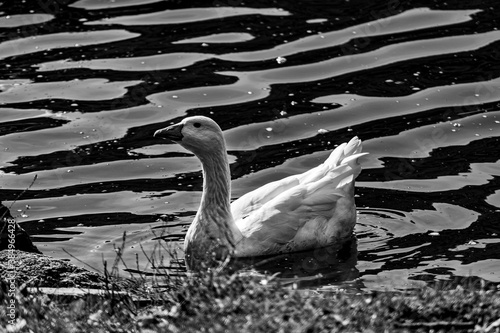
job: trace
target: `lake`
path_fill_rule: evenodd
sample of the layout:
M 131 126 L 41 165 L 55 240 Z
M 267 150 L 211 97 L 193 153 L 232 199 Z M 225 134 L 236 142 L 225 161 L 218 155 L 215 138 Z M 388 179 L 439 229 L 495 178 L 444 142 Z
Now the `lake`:
M 284 258 L 282 278 L 308 289 L 401 290 L 439 282 L 500 283 L 500 6 L 497 1 L 350 1 L 246 2 L 235 0 L 181 2 L 153 0 L 63 0 L 0 4 L 0 200 L 9 208 L 43 253 L 102 271 L 104 260 L 110 267 L 119 251 L 124 261 L 117 266 L 125 277 L 131 271 L 152 269 L 146 257 L 156 250 L 155 262 L 170 267 L 182 259 L 182 238 L 197 209 L 203 188 L 199 160 L 179 145 L 153 138 L 153 132 L 190 115 L 204 114 L 216 120 L 225 132 L 232 171 L 234 199 L 268 182 L 309 169 L 321 163 L 335 146 L 356 135 L 364 141 L 363 170 L 356 182 L 358 222 L 347 253 L 339 256 L 326 249 Z

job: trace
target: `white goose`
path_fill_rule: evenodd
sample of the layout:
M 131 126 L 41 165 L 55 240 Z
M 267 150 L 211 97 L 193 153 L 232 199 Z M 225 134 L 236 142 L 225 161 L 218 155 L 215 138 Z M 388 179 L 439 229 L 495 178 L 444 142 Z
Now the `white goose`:
M 204 116 L 187 117 L 179 123 L 156 131 L 153 136 L 173 140 L 192 152 L 201 160 L 203 171 L 203 192 L 199 209 L 186 235 L 184 246 L 188 269 L 197 270 L 206 267 L 213 259 L 222 260 L 228 257 L 251 257 L 306 250 L 330 245 L 350 237 L 356 222 L 356 211 L 354 199 L 354 180 L 362 169 L 356 159 L 366 153 L 361 153 L 362 145 L 360 140 L 356 137 L 336 148 L 324 163 L 306 172 L 269 183 L 244 195 L 230 204 L 230 172 L 225 143 L 222 131 L 216 122 Z

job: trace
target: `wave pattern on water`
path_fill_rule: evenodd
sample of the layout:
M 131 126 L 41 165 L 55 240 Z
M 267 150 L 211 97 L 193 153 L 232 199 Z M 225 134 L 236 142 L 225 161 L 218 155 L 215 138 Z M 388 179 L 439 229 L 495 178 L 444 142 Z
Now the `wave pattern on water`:
M 267 182 L 308 169 L 320 163 L 334 146 L 356 135 L 364 141 L 365 151 L 370 152 L 357 184 L 358 223 L 355 238 L 346 249 L 328 249 L 279 258 L 284 281 L 300 279 L 302 288 L 322 285 L 324 290 L 338 285 L 372 289 L 408 288 L 441 280 L 478 279 L 500 282 L 500 227 L 497 222 L 500 208 L 500 20 L 500 6 L 494 1 L 471 2 L 367 4 L 361 1 L 345 1 L 334 6 L 326 2 L 300 2 L 274 7 L 258 1 L 250 7 L 237 2 L 206 4 L 196 1 L 190 5 L 154 0 L 109 2 L 82 0 L 72 3 L 0 5 L 0 75 L 0 200 L 11 207 L 43 252 L 59 257 L 69 256 L 62 249 L 95 267 L 102 267 L 102 258 L 111 261 L 126 231 L 125 259 L 133 267 L 136 253 L 147 270 L 143 252 L 153 249 L 161 238 L 180 254 L 182 237 L 193 216 L 201 196 L 202 179 L 198 160 L 178 145 L 160 143 L 152 137 L 153 132 L 188 115 L 205 114 L 217 120 L 225 132 L 229 150 L 235 198 Z M 276 265 L 275 259 L 258 264 L 265 269 Z M 38 180 L 27 190 L 36 174 Z

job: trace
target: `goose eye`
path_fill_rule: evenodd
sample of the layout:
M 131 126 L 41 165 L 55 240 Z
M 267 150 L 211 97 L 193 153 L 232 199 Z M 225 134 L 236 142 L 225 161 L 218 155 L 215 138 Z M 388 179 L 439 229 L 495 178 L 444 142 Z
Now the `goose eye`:
M 196 128 L 200 128 L 201 127 L 201 123 L 197 122 L 192 125 Z

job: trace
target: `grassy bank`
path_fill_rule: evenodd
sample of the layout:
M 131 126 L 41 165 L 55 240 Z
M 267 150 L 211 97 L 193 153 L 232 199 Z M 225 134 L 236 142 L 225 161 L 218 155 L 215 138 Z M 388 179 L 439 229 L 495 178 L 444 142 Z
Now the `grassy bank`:
M 343 292 L 324 294 L 319 294 L 312 291 L 301 291 L 285 288 L 271 278 L 266 279 L 230 274 L 207 273 L 199 276 L 181 277 L 168 277 L 160 280 L 154 288 L 149 287 L 140 279 L 130 281 L 122 288 L 125 293 L 114 293 L 111 289 L 100 296 L 74 297 L 60 296 L 49 296 L 19 287 L 15 294 L 17 325 L 8 326 L 8 307 L 10 303 L 7 284 L 2 287 L 0 313 L 0 332 L 235 332 L 431 332 L 500 332 L 500 292 L 496 290 L 476 289 L 460 287 L 445 290 L 429 288 L 403 293 L 389 292 L 353 294 Z

